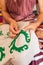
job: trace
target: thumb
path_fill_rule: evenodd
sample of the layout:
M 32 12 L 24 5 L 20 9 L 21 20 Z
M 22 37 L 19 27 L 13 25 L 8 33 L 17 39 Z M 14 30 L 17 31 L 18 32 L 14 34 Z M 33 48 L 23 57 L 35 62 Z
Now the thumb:
M 17 34 L 21 33 L 20 32 L 20 30 L 16 31 Z
M 17 32 L 19 30 L 18 26 L 16 26 L 15 29 Z

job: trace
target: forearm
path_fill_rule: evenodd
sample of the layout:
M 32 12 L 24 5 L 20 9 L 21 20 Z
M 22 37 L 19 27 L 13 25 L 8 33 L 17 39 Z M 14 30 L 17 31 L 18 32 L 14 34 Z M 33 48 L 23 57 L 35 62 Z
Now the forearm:
M 9 14 L 5 11 L 2 11 L 3 16 L 5 20 L 9 23 L 11 23 L 12 21 L 16 21 L 15 20 L 11 18 Z
M 25 30 L 32 29 L 35 31 L 36 31 L 36 30 L 43 21 L 43 13 L 42 13 L 37 17 L 37 21 L 33 23 L 28 24 L 26 27 L 24 27 Z
M 43 13 L 40 13 L 37 18 L 36 24 L 37 24 L 38 27 L 43 21 Z

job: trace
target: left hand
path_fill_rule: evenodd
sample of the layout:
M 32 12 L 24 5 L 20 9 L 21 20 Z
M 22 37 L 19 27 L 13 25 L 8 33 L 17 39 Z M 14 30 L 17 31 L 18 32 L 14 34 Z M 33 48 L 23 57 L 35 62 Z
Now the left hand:
M 36 30 L 38 26 L 38 24 L 36 23 L 30 23 L 30 24 L 22 29 L 27 30 L 32 30 L 36 31 Z

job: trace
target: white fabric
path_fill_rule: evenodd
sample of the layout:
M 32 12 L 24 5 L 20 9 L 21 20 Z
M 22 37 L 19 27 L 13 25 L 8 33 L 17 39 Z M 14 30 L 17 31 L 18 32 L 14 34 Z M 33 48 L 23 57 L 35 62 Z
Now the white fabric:
M 3 59 L 0 63 L 0 65 L 2 65 L 7 62 L 10 58 L 13 58 L 15 62 L 16 61 L 15 65 L 27 65 L 32 61 L 34 55 L 38 53 L 39 52 L 40 52 L 38 41 L 37 37 L 34 31 L 32 30 L 29 31 L 31 32 L 27 31 L 27 33 L 31 35 L 31 40 L 28 46 L 29 46 L 29 49 L 24 51 L 21 53 L 18 52 L 14 50 L 12 54 L 11 55 L 9 51 L 10 49 L 8 46 L 12 43 L 10 42 L 14 39 L 8 38 L 7 39 L 6 32 L 9 31 L 9 26 L 10 25 L 6 24 L 3 25 L 0 26 L 0 30 L 2 30 L 4 35 L 0 36 L 0 47 L 5 47 L 5 51 L 4 51 L 6 55 L 4 59 L 3 57 Z M 21 34 L 18 38 L 16 42 L 16 46 L 20 46 L 23 45 L 26 43 L 23 35 Z M 21 30 L 24 26 L 28 25 L 29 22 L 18 22 L 19 27 Z M 19 63 L 20 64 L 18 64 L 18 63 Z M 23 43 L 24 43 L 24 44 L 23 44 Z

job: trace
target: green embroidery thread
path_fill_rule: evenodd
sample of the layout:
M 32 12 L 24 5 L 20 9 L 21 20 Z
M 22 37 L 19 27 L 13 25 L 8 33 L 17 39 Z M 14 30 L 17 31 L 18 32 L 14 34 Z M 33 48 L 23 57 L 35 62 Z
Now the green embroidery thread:
M 30 37 L 26 31 L 22 30 L 20 32 L 14 39 L 11 43 L 9 47 L 10 49 L 10 53 L 13 53 L 13 50 L 20 52 L 21 52 L 28 49 L 28 45 L 26 44 L 20 47 L 17 47 L 15 46 L 16 40 L 19 36 L 21 34 L 23 34 L 25 37 L 26 42 L 29 43 L 30 41 Z
M 2 31 L 0 31 L 0 36 L 3 35 Z
M 7 34 L 7 38 L 9 38 L 10 32 L 7 32 L 6 36 Z
M 9 38 L 10 36 L 10 32 L 9 31 L 7 32 L 6 33 L 4 36 L 3 31 L 0 31 L 0 36 L 2 36 L 3 34 L 4 38 Z
M 4 57 L 5 59 L 5 53 L 2 52 L 5 51 L 5 48 L 0 47 L 0 54 L 1 52 L 0 56 L 0 60 L 1 62 Z

